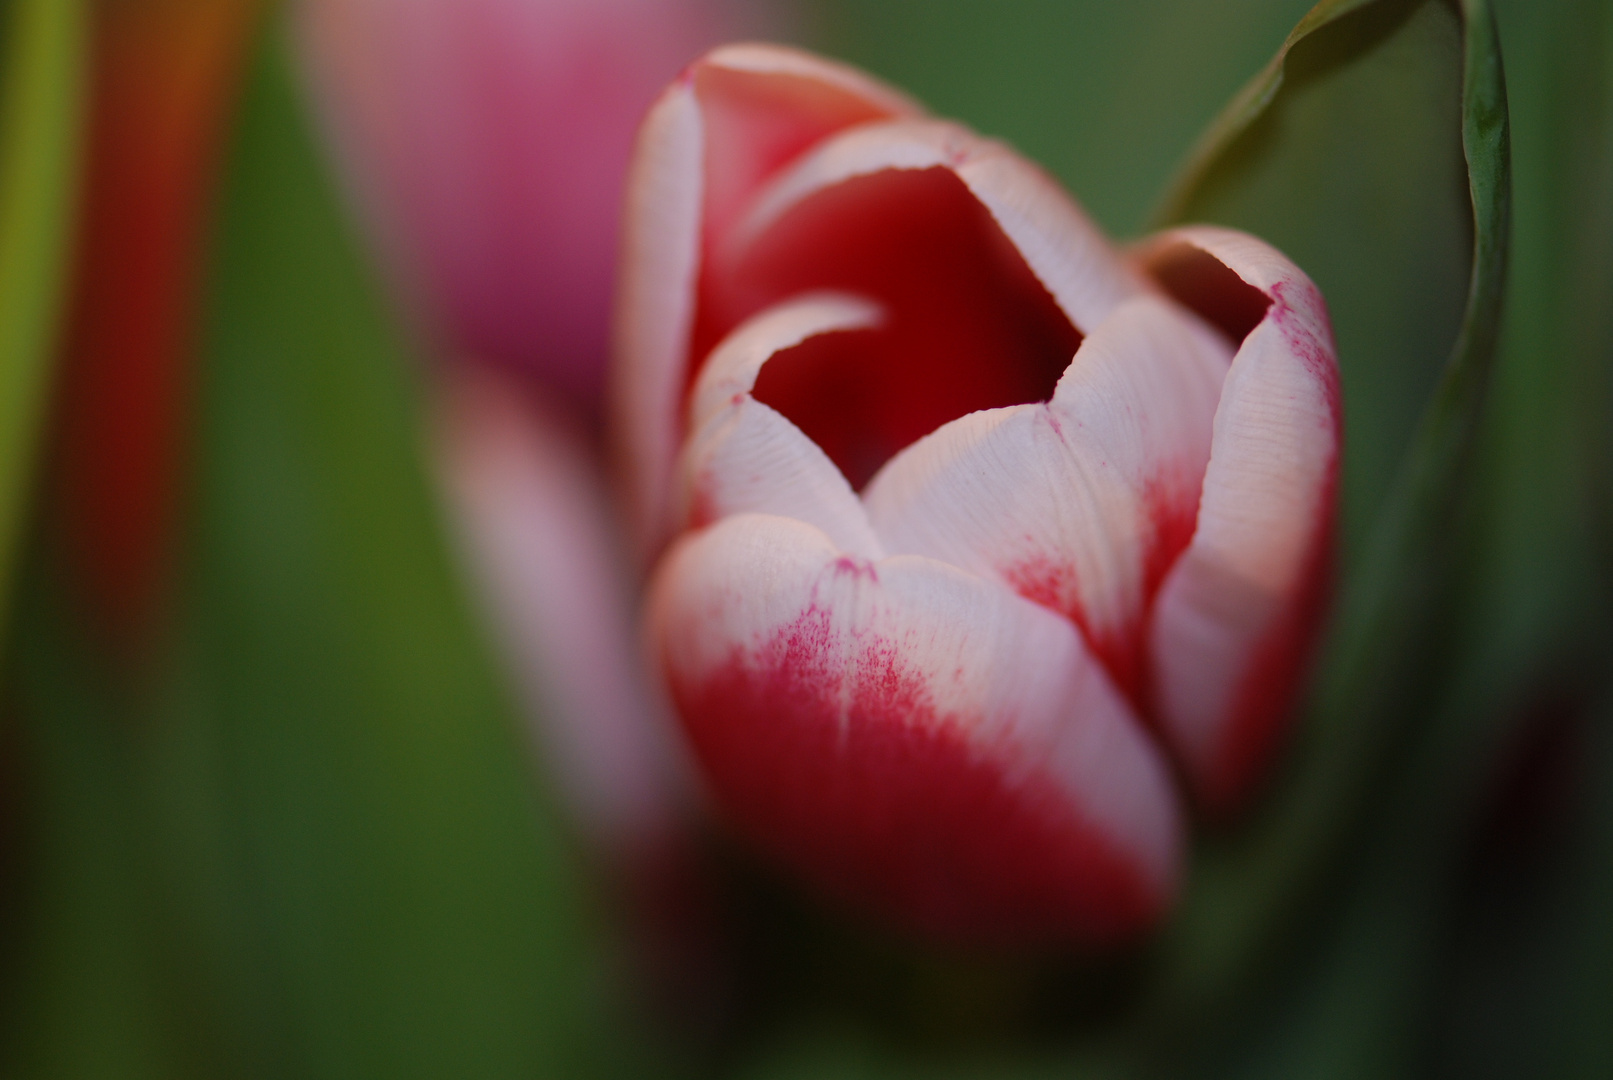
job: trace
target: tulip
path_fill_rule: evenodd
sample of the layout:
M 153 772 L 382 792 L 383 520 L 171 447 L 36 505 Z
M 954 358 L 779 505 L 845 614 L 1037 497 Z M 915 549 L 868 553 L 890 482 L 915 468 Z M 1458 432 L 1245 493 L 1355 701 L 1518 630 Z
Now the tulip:
M 1111 245 L 1051 179 L 1007 147 L 940 119 L 862 73 L 791 49 L 744 45 L 712 51 L 664 91 L 641 127 L 628 193 L 612 407 L 637 550 L 651 569 L 645 616 L 649 649 L 716 806 L 761 852 L 831 895 L 931 936 L 980 942 L 1116 942 L 1135 935 L 1167 911 L 1183 873 L 1183 783 L 1204 812 L 1225 817 L 1247 800 L 1272 758 L 1325 612 L 1341 425 L 1335 348 L 1322 296 L 1291 261 L 1254 237 L 1205 226 L 1165 232 L 1125 254 Z

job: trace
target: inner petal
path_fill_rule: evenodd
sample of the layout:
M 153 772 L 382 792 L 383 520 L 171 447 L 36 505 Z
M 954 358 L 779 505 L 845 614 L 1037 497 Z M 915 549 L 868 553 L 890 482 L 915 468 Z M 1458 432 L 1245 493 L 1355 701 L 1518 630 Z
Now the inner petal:
M 738 322 L 781 299 L 811 289 L 844 289 L 878 299 L 888 315 L 881 328 L 869 332 L 816 338 L 772 358 L 757 379 L 753 396 L 787 417 L 824 450 L 857 489 L 894 453 L 949 421 L 977 410 L 1047 400 L 1082 339 L 987 211 L 951 170 L 938 167 L 912 170 L 891 169 L 849 179 L 808 197 L 785 213 L 731 264 L 707 266 L 692 354 L 703 357 Z

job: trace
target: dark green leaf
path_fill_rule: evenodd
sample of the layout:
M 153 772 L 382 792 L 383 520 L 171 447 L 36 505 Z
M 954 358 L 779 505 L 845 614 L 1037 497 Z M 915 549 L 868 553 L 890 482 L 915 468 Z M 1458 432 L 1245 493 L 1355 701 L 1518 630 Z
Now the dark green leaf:
M 0 757 L 5 766 L 5 798 L 0 804 L 5 872 L 0 890 L 5 964 L 4 1002 L 0 1006 L 0 1074 L 9 1077 L 71 1077 L 89 1080 L 176 1080 L 209 1073 L 184 1050 L 204 1040 L 179 1034 L 186 1021 L 173 1011 L 168 951 L 176 942 L 167 935 L 150 869 L 150 843 L 129 751 L 135 729 L 78 626 L 48 539 L 36 535 L 22 559 L 8 684 L 8 732 Z

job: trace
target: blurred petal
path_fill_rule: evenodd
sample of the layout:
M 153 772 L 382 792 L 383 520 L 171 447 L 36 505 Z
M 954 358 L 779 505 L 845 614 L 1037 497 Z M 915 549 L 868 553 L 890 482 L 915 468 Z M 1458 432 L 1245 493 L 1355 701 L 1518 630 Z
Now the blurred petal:
M 498 631 L 497 639 L 560 784 L 588 828 L 620 851 L 662 841 L 675 826 L 681 777 L 664 707 L 646 679 L 633 614 L 629 572 L 596 458 L 580 433 L 557 414 L 523 400 L 506 378 L 467 364 L 444 370 L 437 444 L 440 470 L 471 574 Z
M 1151 632 L 1154 700 L 1164 729 L 1208 808 L 1227 812 L 1243 799 L 1268 760 L 1289 713 L 1323 614 L 1329 577 L 1341 424 L 1336 350 L 1324 301 L 1310 280 L 1284 256 L 1256 238 L 1228 230 L 1202 227 L 1171 231 L 1147 241 L 1136 260 L 1186 303 L 1234 335 L 1257 315 L 1236 353 L 1217 410 L 1197 529 L 1161 588 Z
M 930 559 L 904 555 L 872 563 L 840 553 L 819 529 L 786 518 L 742 514 L 683 539 L 656 572 L 650 601 L 649 635 L 712 791 L 736 823 L 784 863 L 836 893 L 945 936 L 994 940 L 1114 940 L 1155 920 L 1174 892 L 1181 843 L 1176 800 L 1162 758 L 1069 622 L 988 582 Z
M 407 310 L 422 318 L 446 355 L 469 355 L 538 375 L 553 388 L 586 405 L 596 401 L 603 384 L 621 197 L 635 128 L 660 88 L 703 49 L 738 31 L 747 10 L 719 0 L 302 0 L 299 27 L 303 51 L 335 152 L 408 300 Z
M 1166 301 L 1145 297 L 1124 305 L 1084 341 L 1049 403 L 972 414 L 945 426 L 894 458 L 869 486 L 866 498 L 870 519 L 889 550 L 929 555 L 999 582 L 1077 622 L 1120 686 L 1137 697 L 1145 610 L 1159 582 L 1191 536 L 1211 440 L 1211 425 L 1231 351 L 1220 338 Z

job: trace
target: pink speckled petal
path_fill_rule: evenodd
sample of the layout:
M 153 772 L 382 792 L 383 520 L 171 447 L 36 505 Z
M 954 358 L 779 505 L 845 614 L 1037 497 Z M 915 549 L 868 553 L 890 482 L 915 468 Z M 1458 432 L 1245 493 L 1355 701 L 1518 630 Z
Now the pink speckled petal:
M 1226 813 L 1245 799 L 1269 759 L 1291 707 L 1319 628 L 1329 577 L 1341 428 L 1336 350 L 1324 302 L 1311 281 L 1283 255 L 1258 239 L 1228 230 L 1199 227 L 1178 230 L 1150 239 L 1137 255 L 1138 264 L 1213 321 L 1242 327 L 1253 312 L 1259 320 L 1245 336 L 1228 373 L 1216 416 L 1197 529 L 1185 552 L 1162 586 L 1152 624 L 1153 697 L 1163 727 L 1208 809 Z M 1226 268 L 1265 299 L 1236 296 L 1237 283 L 1226 278 Z
M 721 235 L 762 182 L 811 146 L 846 126 L 873 119 L 916 112 L 918 108 L 898 93 L 849 68 L 790 49 L 762 44 L 721 47 L 694 64 L 660 97 L 641 128 L 628 183 L 611 389 L 612 419 L 625 460 L 631 527 L 646 559 L 664 543 L 671 528 L 669 495 L 677 444 L 683 434 L 681 401 L 687 382 L 702 247 Z
M 652 583 L 648 634 L 713 795 L 731 821 L 783 864 L 841 896 L 944 937 L 996 941 L 1106 941 L 1123 938 L 1154 922 L 1174 894 L 1182 856 L 1178 804 L 1162 757 L 1068 621 L 980 578 L 931 559 L 905 555 L 872 562 L 841 553 L 820 529 L 778 516 L 738 515 L 682 539 L 667 555 Z
M 896 456 L 870 484 L 864 496 L 875 530 L 890 551 L 929 555 L 990 578 L 1076 621 L 1119 685 L 1136 696 L 1140 688 L 1145 609 L 1154 591 L 1192 532 L 1211 439 L 1211 424 L 1231 350 L 1220 337 L 1166 300 L 1147 297 L 1126 302 L 1085 340 L 1048 403 L 977 412 L 950 423 Z
M 681 460 L 682 520 L 697 527 L 740 512 L 779 513 L 820 527 L 844 551 L 873 559 L 884 555 L 856 493 L 826 454 L 785 417 L 750 396 L 758 374 L 770 358 L 820 334 L 862 331 L 878 326 L 883 315 L 876 304 L 847 294 L 820 293 L 803 296 L 762 313 L 738 328 L 716 349 L 702 369 L 691 396 L 691 436 Z

